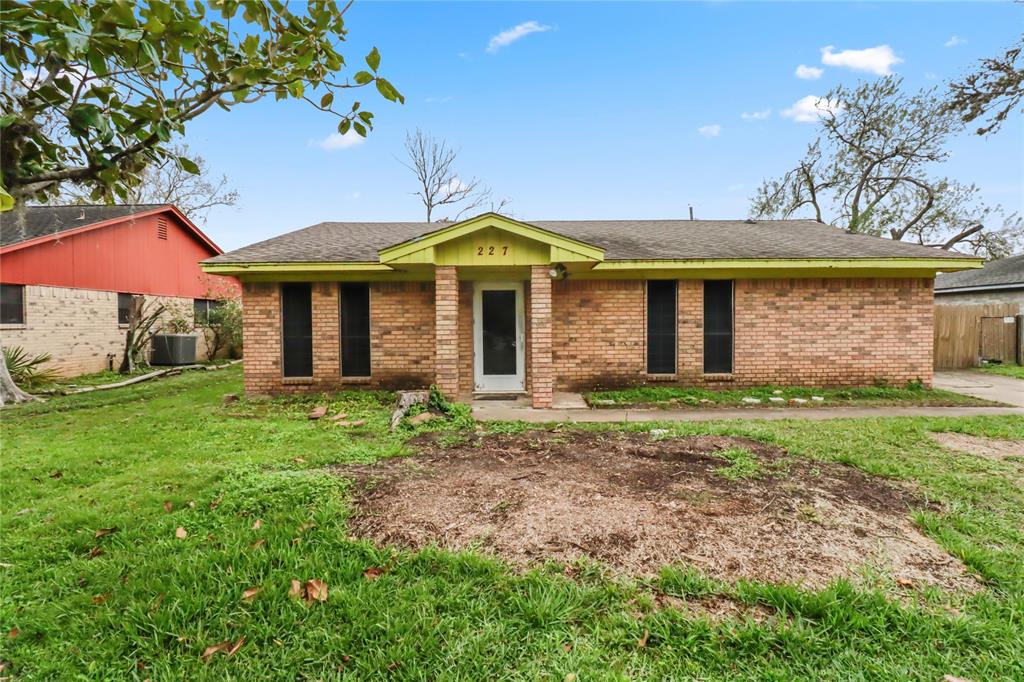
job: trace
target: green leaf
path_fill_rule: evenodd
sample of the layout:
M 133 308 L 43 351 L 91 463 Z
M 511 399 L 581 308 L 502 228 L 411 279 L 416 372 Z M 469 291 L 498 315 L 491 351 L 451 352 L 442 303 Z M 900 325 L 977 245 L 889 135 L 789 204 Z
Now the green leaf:
M 177 157 L 178 165 L 185 171 L 196 176 L 200 174 L 200 169 L 194 161 L 184 157 Z
M 390 83 L 390 82 L 382 78 L 378 78 L 376 84 L 379 93 L 384 97 L 390 101 L 399 101 L 404 104 L 405 99 Z
M 334 96 L 333 92 L 327 92 L 321 99 L 320 106 L 325 109 L 330 107 L 333 102 Z
M 365 126 L 359 122 L 354 122 L 353 126 L 358 135 L 362 137 L 366 137 L 367 131 Z
M 374 76 L 368 72 L 364 71 L 359 71 L 354 75 L 354 79 L 357 84 L 362 85 L 368 84 L 374 80 Z
M 370 53 L 365 57 L 365 61 L 372 71 L 377 72 L 380 64 L 380 55 L 378 49 L 374 46 Z
M 13 209 L 15 203 L 13 197 L 2 187 L 0 187 L 0 212 L 5 212 Z
M 8 114 L 0 118 L 0 129 L 8 128 L 17 118 L 17 114 Z
M 345 118 L 347 119 L 342 119 L 338 126 L 338 132 L 343 135 L 347 133 L 350 129 L 352 124 L 352 120 Z

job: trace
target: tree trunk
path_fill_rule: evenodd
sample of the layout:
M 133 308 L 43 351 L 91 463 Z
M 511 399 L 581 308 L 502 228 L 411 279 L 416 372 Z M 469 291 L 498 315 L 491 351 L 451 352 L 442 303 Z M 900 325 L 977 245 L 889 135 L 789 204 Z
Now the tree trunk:
M 2 352 L 2 347 L 0 347 L 0 407 L 5 405 L 38 400 L 40 399 L 24 391 L 17 386 L 10 375 L 6 362 L 6 357 Z

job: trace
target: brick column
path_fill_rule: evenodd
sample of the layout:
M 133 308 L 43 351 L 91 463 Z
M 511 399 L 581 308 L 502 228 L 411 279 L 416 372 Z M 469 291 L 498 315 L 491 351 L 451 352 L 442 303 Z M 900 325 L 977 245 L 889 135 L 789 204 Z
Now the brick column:
M 458 397 L 459 385 L 458 311 L 459 291 L 456 266 L 436 266 L 435 271 L 435 384 L 447 396 L 454 399 Z
M 532 266 L 531 271 L 530 300 L 530 339 L 531 343 L 530 366 L 532 393 L 532 404 L 534 408 L 548 408 L 552 406 L 553 387 L 552 346 L 552 285 L 548 266 Z

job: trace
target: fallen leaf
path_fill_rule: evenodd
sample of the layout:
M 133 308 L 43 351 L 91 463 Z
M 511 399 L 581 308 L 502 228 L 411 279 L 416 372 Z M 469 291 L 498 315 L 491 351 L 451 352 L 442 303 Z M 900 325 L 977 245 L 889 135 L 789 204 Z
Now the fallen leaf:
M 316 601 L 325 602 L 328 597 L 328 585 L 319 579 L 311 579 L 305 583 L 305 600 L 309 603 Z
M 943 676 L 943 682 L 973 682 L 969 679 L 951 675 L 948 674 Z
M 290 586 L 289 595 L 290 598 L 296 598 L 302 595 L 303 591 L 303 587 L 301 582 L 293 579 Z
M 312 520 L 308 520 L 302 524 L 298 527 L 297 532 L 301 534 L 302 533 L 318 525 Z
M 348 417 L 348 413 L 340 412 L 331 417 L 331 420 L 337 421 L 338 420 L 345 419 Z
M 565 643 L 563 646 L 563 650 L 567 653 L 571 652 L 573 647 L 572 643 Z
M 303 538 L 296 537 L 291 540 L 291 544 L 294 545 L 301 543 L 302 539 Z
M 12 639 L 17 638 L 20 633 L 20 630 L 16 627 L 12 627 L 8 633 L 8 638 Z
M 205 649 L 201 657 L 204 662 L 208 661 L 210 657 L 219 652 L 226 651 L 231 645 L 231 640 L 225 640 L 209 647 Z
M 897 578 L 895 582 L 899 587 L 908 588 L 912 588 L 916 585 L 913 580 L 905 578 Z
M 187 505 L 190 508 L 195 508 L 196 504 L 194 500 L 190 500 Z
M 175 532 L 176 538 L 181 539 L 185 539 L 188 534 L 186 530 L 182 527 L 178 527 Z
M 109 594 L 100 594 L 92 597 L 91 602 L 96 605 L 99 605 L 105 602 L 109 598 Z
M 258 594 L 262 592 L 264 588 L 261 586 L 255 586 L 247 589 L 243 592 L 242 601 L 245 602 L 251 602 Z
M 252 529 L 257 530 L 261 528 L 262 524 L 262 523 L 260 519 L 256 519 L 252 525 Z
M 266 541 L 266 540 L 262 538 L 251 544 L 250 547 L 252 549 L 258 549 L 264 545 Z
M 63 472 L 60 470 L 55 470 L 50 474 L 50 478 L 57 479 L 59 479 L 63 477 Z
M 211 502 L 209 506 L 210 510 L 214 510 L 217 509 L 223 498 L 223 495 L 218 497 L 212 501 Z
M 164 600 L 166 595 L 161 592 L 153 602 L 149 609 L 149 613 L 152 614 L 160 607 Z
M 382 575 L 387 572 L 387 569 L 380 567 L 373 566 L 375 567 L 370 567 L 364 570 L 363 574 L 364 578 L 371 581 L 376 579 Z
M 577 678 L 576 674 L 572 673 L 568 673 L 564 678 L 564 682 L 575 682 Z
M 231 656 L 235 654 L 242 646 L 246 640 L 246 636 L 242 636 L 235 642 L 227 652 L 227 656 Z
M 309 420 L 317 420 L 325 416 L 328 410 L 327 406 L 321 406 L 314 408 L 308 415 Z
M 399 661 L 392 661 L 387 667 L 387 669 L 393 671 L 399 668 L 401 664 Z
M 88 554 L 87 559 L 91 560 L 105 552 L 101 548 L 97 546 L 92 548 Z
M 291 461 L 298 464 L 302 464 L 307 463 L 305 459 L 301 457 L 296 457 Z
M 637 644 L 639 648 L 643 648 L 647 645 L 649 638 L 650 634 L 649 630 L 645 628 L 642 637 L 638 640 Z
M 164 508 L 166 513 L 168 513 L 172 512 L 173 508 L 173 502 L 170 500 L 165 500 L 163 503 Z
M 110 527 L 108 528 L 100 528 L 96 530 L 95 535 L 96 538 L 101 538 L 112 534 L 118 532 L 118 527 Z

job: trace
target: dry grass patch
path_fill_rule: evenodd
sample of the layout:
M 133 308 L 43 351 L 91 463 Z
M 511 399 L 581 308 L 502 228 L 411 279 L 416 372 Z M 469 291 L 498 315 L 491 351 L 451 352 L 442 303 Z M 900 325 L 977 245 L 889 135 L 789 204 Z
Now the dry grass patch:
M 819 588 L 838 576 L 862 581 L 865 574 L 881 576 L 903 586 L 935 585 L 946 589 L 973 590 L 978 586 L 962 564 L 916 528 L 909 513 L 914 509 L 937 509 L 912 491 L 847 466 L 792 457 L 781 448 L 750 439 L 713 436 L 658 438 L 646 433 L 576 431 L 535 431 L 526 433 L 469 437 L 458 445 L 446 445 L 430 435 L 413 440 L 417 454 L 366 465 L 341 465 L 334 470 L 357 481 L 356 509 L 350 524 L 353 533 L 380 543 L 416 548 L 433 545 L 454 549 L 474 548 L 493 553 L 522 568 L 551 559 L 570 562 L 585 556 L 632 574 L 653 574 L 662 566 L 686 561 L 713 579 L 800 583 Z
M 944 447 L 988 459 L 1001 460 L 1011 457 L 1024 458 L 1024 440 L 1009 440 L 983 437 L 951 432 L 931 433 L 932 438 Z

